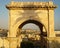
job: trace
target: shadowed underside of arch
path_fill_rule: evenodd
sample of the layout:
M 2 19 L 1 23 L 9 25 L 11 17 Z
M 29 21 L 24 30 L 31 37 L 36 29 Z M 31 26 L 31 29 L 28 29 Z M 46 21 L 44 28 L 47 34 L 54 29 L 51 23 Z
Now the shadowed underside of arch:
M 19 26 L 19 27 L 17 28 L 22 29 L 23 26 L 29 23 L 32 23 L 38 26 L 41 32 L 41 34 L 45 34 L 47 36 L 47 32 L 45 26 L 41 23 L 35 20 L 28 20 L 24 22 L 20 25 Z M 43 31 L 43 26 L 45 30 L 45 33 Z
M 35 25 L 39 26 L 42 30 L 43 24 L 39 23 L 38 21 L 32 20 L 28 20 L 24 22 L 18 27 L 21 28 L 26 24 L 31 23 L 37 24 Z

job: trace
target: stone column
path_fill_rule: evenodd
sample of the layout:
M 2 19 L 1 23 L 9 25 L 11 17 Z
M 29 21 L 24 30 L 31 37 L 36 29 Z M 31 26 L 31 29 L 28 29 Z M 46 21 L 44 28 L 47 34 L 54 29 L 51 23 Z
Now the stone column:
M 9 48 L 17 48 L 17 38 L 12 37 L 11 39 L 10 37 L 10 44 Z
M 54 26 L 54 10 L 50 9 L 52 10 L 49 10 L 49 27 L 48 36 L 51 37 L 55 37 Z

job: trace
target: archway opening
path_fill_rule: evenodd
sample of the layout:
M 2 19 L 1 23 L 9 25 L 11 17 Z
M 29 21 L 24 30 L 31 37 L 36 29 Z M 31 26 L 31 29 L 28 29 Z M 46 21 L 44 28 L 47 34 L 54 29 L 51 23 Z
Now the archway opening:
M 19 37 L 21 39 L 20 44 L 20 48 L 40 48 L 44 47 L 45 48 L 47 46 L 45 44 L 47 43 L 44 37 L 48 36 L 46 35 L 48 34 L 44 35 L 43 27 L 45 26 L 43 24 L 37 21 L 33 20 L 29 20 L 24 22 L 18 27 L 17 37 Z M 48 33 L 46 31 L 45 29 L 45 33 Z M 23 45 L 26 46 L 26 47 L 23 47 Z M 31 46 L 32 44 L 33 46 L 34 47 Z M 38 45 L 35 45 L 36 44 Z M 28 45 L 29 46 L 27 46 L 27 45 Z
M 30 30 L 28 29 L 32 30 L 35 30 L 40 32 L 40 30 L 39 26 L 35 25 L 37 24 L 32 23 L 28 23 L 26 24 L 21 28 L 25 30 L 27 29 Z

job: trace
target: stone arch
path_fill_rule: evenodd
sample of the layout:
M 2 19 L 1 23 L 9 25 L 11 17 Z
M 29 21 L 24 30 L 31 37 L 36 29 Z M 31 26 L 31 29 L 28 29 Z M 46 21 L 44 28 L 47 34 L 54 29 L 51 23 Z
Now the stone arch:
M 37 26 L 39 26 L 40 29 L 41 31 L 41 35 L 38 35 L 41 36 L 41 41 L 43 41 L 44 40 L 45 43 L 47 43 L 43 37 L 44 35 L 43 35 L 43 27 L 45 27 L 40 21 L 37 20 L 34 20 L 32 19 L 31 21 L 30 19 L 23 21 L 22 23 L 20 22 L 21 24 L 18 25 L 17 31 L 19 27 L 21 29 L 23 26 L 28 23 L 33 23 L 36 24 Z M 17 32 L 16 32 L 16 37 L 20 38 L 17 36 Z M 46 31 L 46 33 L 48 32 Z M 47 34 L 46 35 L 47 36 Z M 20 42 L 21 43 L 21 41 Z M 41 44 L 41 45 L 43 45 Z M 45 28 L 46 29 L 46 28 Z M 42 35 L 42 36 L 41 35 Z M 18 39 L 19 40 L 19 39 Z M 21 40 L 22 40 L 22 39 Z M 19 42 L 18 42 L 19 43 Z
M 49 32 L 47 33 L 48 36 L 47 36 L 48 41 L 51 41 L 49 40 L 49 37 L 55 37 L 55 33 L 54 33 L 54 20 L 53 19 L 54 19 L 54 10 L 56 8 L 56 5 L 53 4 L 53 2 L 45 2 L 45 3 L 44 2 L 26 2 L 25 4 L 24 2 L 12 2 L 6 6 L 8 10 L 9 9 L 9 17 L 11 18 L 9 19 L 9 36 L 8 37 L 13 37 L 10 39 L 11 41 L 9 42 L 10 43 L 10 48 L 16 48 L 17 46 L 16 44 L 17 44 L 17 39 L 15 38 L 17 34 L 17 30 L 18 30 L 18 28 L 21 24 L 24 23 L 25 21 L 27 21 L 27 20 L 34 20 L 40 23 L 39 24 L 41 25 L 42 24 L 42 26 L 44 26 L 45 29 L 46 30 L 46 32 Z M 46 44 L 47 45 L 46 48 L 48 47 L 51 47 Z M 27 5 L 33 5 L 33 6 L 27 6 Z M 18 21 L 16 19 L 19 18 Z M 41 40 L 41 42 L 45 42 Z M 50 42 L 47 43 L 50 44 Z M 42 43 L 42 46 L 44 43 Z M 43 3 L 45 4 L 43 5 Z M 24 12 L 22 12 L 23 10 Z M 40 20 L 40 18 L 42 19 Z M 25 16 L 26 16 L 26 19 Z M 45 45 L 44 48 L 45 48 Z M 43 48 L 43 47 L 40 47 Z M 17 5 L 18 4 L 18 6 Z M 31 12 L 30 11 L 31 10 Z M 35 11 L 37 11 L 35 12 Z M 33 12 L 31 13 L 31 12 Z M 25 15 L 25 14 L 27 14 Z M 29 15 L 31 15 L 29 16 Z M 21 16 L 19 17 L 19 16 Z M 33 16 L 31 17 L 31 16 Z M 36 17 L 38 17 L 36 18 Z M 41 22 L 41 21 L 43 21 Z M 42 22 L 44 22 L 42 23 Z M 43 23 L 45 23 L 43 24 Z M 27 11 L 28 10 L 28 11 Z M 29 14 L 28 14 L 29 13 Z M 16 24 L 15 23 L 16 23 Z M 37 24 L 38 25 L 38 24 Z M 41 27 L 40 28 L 41 28 Z M 45 39 L 44 39 L 45 40 Z
M 30 20 L 29 18 L 28 20 L 24 20 L 24 21 L 22 21 L 22 23 L 20 22 L 20 24 L 19 24 L 19 21 L 17 25 L 17 28 L 16 28 L 16 35 L 17 35 L 17 30 L 19 28 L 21 29 L 25 24 L 27 24 L 27 23 L 32 23 L 36 25 L 40 28 L 41 32 L 43 32 L 43 27 L 45 28 L 46 32 L 47 33 L 47 30 L 43 23 L 41 23 L 40 21 L 37 20 Z M 18 24 L 19 24 L 19 25 Z M 42 34 L 43 34 L 43 33 Z M 47 35 L 47 34 L 46 35 Z

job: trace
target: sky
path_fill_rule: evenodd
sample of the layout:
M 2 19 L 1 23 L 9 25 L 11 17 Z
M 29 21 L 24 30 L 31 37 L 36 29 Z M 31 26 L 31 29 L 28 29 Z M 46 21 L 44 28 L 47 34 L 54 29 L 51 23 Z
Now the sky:
M 9 12 L 7 8 L 6 7 L 7 4 L 11 2 L 10 0 L 0 0 L 0 28 L 7 29 L 8 29 L 8 24 L 9 16 Z M 54 3 L 55 5 L 56 3 L 57 7 L 55 10 L 54 19 L 54 28 L 59 30 L 60 28 L 60 0 L 52 0 Z M 37 2 L 42 1 L 47 1 L 45 0 L 23 0 L 24 1 L 39 1 Z M 17 1 L 18 0 L 14 0 L 11 1 L 13 1 Z M 19 1 L 23 1 L 21 0 L 19 0 L 18 1 Z M 48 0 L 48 1 L 49 1 L 50 0 Z

